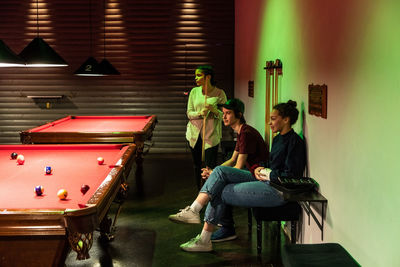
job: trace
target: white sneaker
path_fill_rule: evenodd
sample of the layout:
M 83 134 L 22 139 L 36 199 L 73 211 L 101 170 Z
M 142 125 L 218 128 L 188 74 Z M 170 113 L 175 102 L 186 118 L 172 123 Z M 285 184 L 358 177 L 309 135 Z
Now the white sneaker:
M 196 236 L 196 237 L 185 243 L 180 245 L 180 248 L 185 251 L 190 252 L 208 252 L 213 250 L 212 248 L 212 244 L 210 240 L 207 242 L 202 242 L 200 234 Z
M 187 208 L 182 209 L 176 214 L 171 215 L 169 216 L 169 220 L 170 220 L 177 223 L 198 224 L 202 223 L 201 222 L 199 213 L 194 212 L 190 207 L 190 206 L 185 207 Z

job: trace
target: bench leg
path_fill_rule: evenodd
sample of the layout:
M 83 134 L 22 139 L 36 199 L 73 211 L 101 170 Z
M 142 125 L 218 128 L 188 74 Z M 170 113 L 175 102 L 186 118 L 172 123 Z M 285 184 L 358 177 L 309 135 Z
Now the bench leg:
M 296 236 L 297 222 L 295 221 L 291 221 L 291 243 L 294 244 L 296 243 Z
M 277 241 L 276 244 L 276 253 L 272 254 L 274 255 L 273 257 L 274 261 L 277 261 L 280 257 L 281 245 L 281 241 L 282 233 L 281 235 L 282 229 L 282 225 L 281 221 L 277 221 L 276 234 Z
M 281 221 L 277 221 L 277 239 L 278 237 L 277 244 L 277 248 L 279 252 L 281 245 L 281 231 L 282 225 Z
M 251 234 L 252 230 L 252 209 L 250 208 L 248 208 L 248 233 Z
M 261 254 L 262 246 L 262 221 L 257 221 L 257 254 L 259 255 Z

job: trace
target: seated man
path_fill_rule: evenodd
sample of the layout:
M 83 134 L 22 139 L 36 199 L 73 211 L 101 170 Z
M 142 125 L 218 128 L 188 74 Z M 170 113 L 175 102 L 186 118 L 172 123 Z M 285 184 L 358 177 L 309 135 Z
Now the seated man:
M 269 124 L 273 133 L 279 133 L 273 141 L 270 157 L 270 168 L 258 167 L 254 170 L 254 177 L 251 172 L 225 166 L 218 166 L 211 174 L 203 186 L 193 204 L 175 215 L 171 215 L 170 219 L 177 222 L 190 223 L 200 222 L 199 215 L 199 211 L 207 204 L 204 221 L 205 221 L 202 232 L 194 238 L 180 246 L 184 251 L 195 252 L 203 252 L 212 250 L 211 236 L 215 227 L 219 222 L 227 205 L 246 207 L 271 207 L 283 205 L 285 202 L 281 194 L 269 184 L 269 180 L 274 180 L 281 176 L 301 176 L 304 170 L 306 161 L 305 154 L 305 146 L 303 140 L 293 131 L 292 126 L 297 120 L 299 111 L 296 108 L 296 102 L 290 100 L 286 103 L 282 103 L 275 106 L 271 114 L 271 120 Z M 250 169 L 254 169 L 257 163 L 255 163 Z

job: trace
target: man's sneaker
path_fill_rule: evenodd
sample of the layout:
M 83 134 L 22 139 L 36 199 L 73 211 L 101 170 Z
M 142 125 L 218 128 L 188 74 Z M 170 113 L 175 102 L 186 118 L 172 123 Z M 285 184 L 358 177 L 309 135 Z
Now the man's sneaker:
M 222 227 L 213 233 L 211 237 L 211 241 L 216 243 L 218 242 L 222 242 L 236 239 L 237 237 L 235 233 L 235 229 L 232 227 L 226 227 L 222 226 Z
M 196 237 L 185 243 L 180 245 L 180 248 L 185 251 L 190 252 L 208 252 L 213 250 L 211 241 L 206 242 L 202 242 L 200 234 L 196 236 Z
M 185 207 L 187 208 L 182 209 L 176 214 L 171 215 L 169 216 L 169 220 L 170 220 L 177 223 L 198 224 L 202 223 L 201 222 L 199 213 L 194 212 L 191 208 L 190 210 L 190 206 Z

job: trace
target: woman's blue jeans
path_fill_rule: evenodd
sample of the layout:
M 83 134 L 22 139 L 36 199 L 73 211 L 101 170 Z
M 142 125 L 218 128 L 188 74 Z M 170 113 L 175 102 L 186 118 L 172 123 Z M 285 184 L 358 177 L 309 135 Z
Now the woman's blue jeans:
M 258 181 L 249 171 L 225 166 L 218 166 L 213 171 L 199 192 L 207 193 L 210 197 L 210 201 L 207 206 L 204 221 L 214 225 L 217 225 L 224 214 L 227 205 L 243 207 L 271 207 L 283 205 L 285 202 L 281 194 L 274 188 L 270 186 L 269 181 Z

